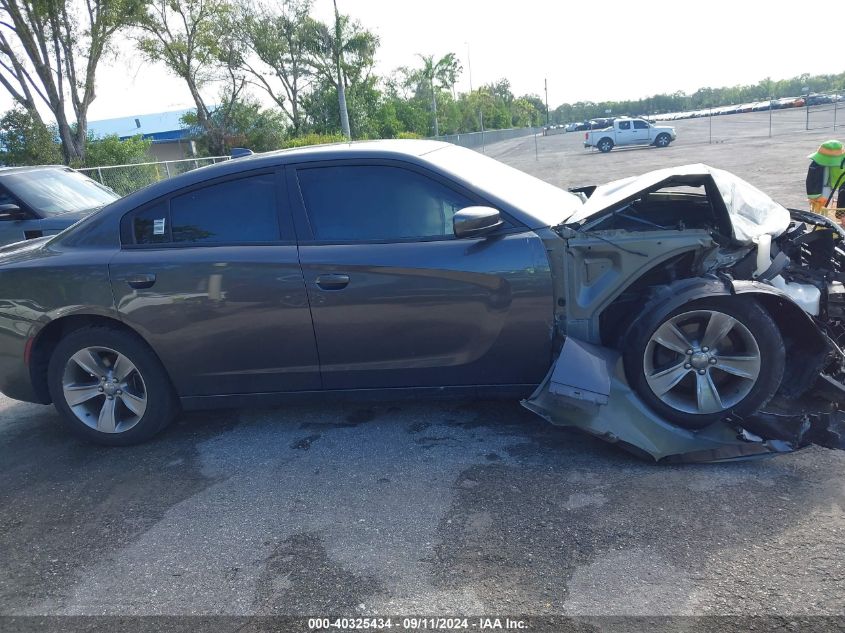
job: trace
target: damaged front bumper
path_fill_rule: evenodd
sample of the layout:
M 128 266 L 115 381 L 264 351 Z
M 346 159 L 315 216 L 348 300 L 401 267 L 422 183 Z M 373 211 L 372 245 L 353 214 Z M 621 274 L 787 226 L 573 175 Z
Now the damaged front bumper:
M 700 430 L 687 430 L 664 420 L 645 405 L 627 383 L 621 357 L 617 351 L 568 337 L 565 341 L 559 358 L 536 391 L 521 404 L 553 424 L 578 428 L 640 456 L 662 462 L 720 462 L 755 458 L 791 452 L 812 444 L 845 450 L 845 414 L 825 399 L 815 399 L 812 391 L 800 400 L 775 399 L 754 415 L 741 418 L 730 416 Z M 829 376 L 820 376 L 820 390 L 831 380 Z

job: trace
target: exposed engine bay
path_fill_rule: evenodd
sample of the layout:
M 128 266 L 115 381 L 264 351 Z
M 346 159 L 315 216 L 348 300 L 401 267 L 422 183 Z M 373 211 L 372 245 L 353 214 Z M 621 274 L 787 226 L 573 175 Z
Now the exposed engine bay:
M 572 190 L 584 198 L 584 208 L 558 227 L 545 242 L 559 278 L 557 322 L 561 353 L 543 383 L 524 405 L 555 424 L 577 427 L 643 455 L 663 461 L 719 461 L 788 452 L 812 444 L 845 449 L 845 232 L 829 218 L 806 211 L 786 209 L 734 175 L 702 165 L 689 165 L 603 185 Z

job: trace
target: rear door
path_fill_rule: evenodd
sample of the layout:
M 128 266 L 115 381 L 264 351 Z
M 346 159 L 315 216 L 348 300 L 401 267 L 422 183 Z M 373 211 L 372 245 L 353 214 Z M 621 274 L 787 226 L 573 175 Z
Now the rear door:
M 434 173 L 400 161 L 337 161 L 289 168 L 300 247 L 300 259 L 312 309 L 324 388 L 336 389 L 538 384 L 550 365 L 553 305 L 549 266 L 542 243 L 534 233 L 510 220 L 497 234 L 485 238 L 455 239 L 451 219 L 458 209 L 486 202 Z
M 235 394 L 319 389 L 320 382 L 314 335 L 281 171 L 271 169 L 240 174 L 191 187 L 129 213 L 123 219 L 121 228 L 123 247 L 110 264 L 111 281 L 120 316 L 148 340 L 169 371 L 180 395 Z

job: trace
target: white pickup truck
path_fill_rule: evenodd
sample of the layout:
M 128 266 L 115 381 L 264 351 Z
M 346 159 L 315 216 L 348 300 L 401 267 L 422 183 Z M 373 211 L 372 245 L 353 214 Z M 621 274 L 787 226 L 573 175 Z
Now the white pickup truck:
M 614 146 L 645 145 L 653 145 L 657 147 L 666 147 L 677 138 L 674 127 L 666 126 L 655 126 L 643 119 L 619 118 L 614 121 L 612 126 L 605 129 L 585 132 L 584 148 L 596 147 L 602 152 L 610 152 Z

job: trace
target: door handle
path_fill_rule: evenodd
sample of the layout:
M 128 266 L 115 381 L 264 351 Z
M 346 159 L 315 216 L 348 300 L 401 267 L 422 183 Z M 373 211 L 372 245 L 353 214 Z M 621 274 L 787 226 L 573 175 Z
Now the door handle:
M 324 274 L 326 275 L 321 275 L 316 278 L 316 285 L 323 290 L 340 290 L 346 287 L 349 283 L 350 279 L 348 275 L 344 274 Z
M 152 287 L 156 280 L 156 275 L 152 273 L 137 273 L 135 274 L 130 274 L 126 279 L 126 283 L 131 287 L 137 289 L 146 289 Z

